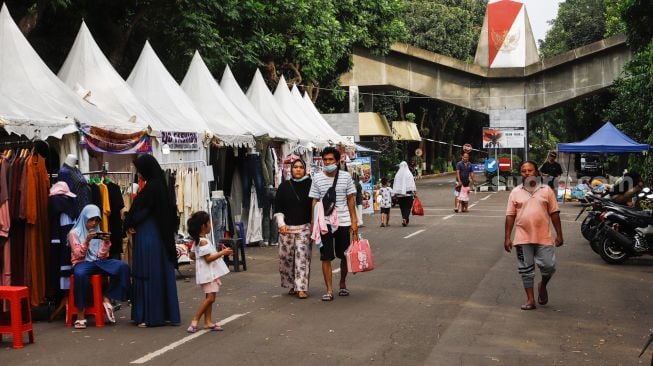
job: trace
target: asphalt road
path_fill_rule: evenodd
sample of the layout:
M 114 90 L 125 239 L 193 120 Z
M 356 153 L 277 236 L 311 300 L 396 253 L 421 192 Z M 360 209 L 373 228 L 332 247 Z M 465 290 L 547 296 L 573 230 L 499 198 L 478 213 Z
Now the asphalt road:
M 202 296 L 193 281 L 178 280 L 183 326 L 140 329 L 130 323 L 128 308 L 117 312 L 118 324 L 100 328 L 90 327 L 82 331 L 66 328 L 62 320 L 35 324 L 36 343 L 19 350 L 11 350 L 11 338 L 5 336 L 0 346 L 0 365 L 123 365 L 134 362 L 156 365 L 220 364 L 225 365 L 306 365 L 310 364 L 365 365 L 632 365 L 649 363 L 637 358 L 649 328 L 653 326 L 650 295 L 653 259 L 636 259 L 619 266 L 608 266 L 591 250 L 579 233 L 579 223 L 573 221 L 579 207 L 574 204 L 561 205 L 566 244 L 557 251 L 558 270 L 549 286 L 549 304 L 532 311 L 519 310 L 525 298 L 517 271 L 515 255 L 503 252 L 503 224 L 507 192 L 472 194 L 470 213 L 454 214 L 452 176 L 419 181 L 418 189 L 427 215 L 412 218 L 409 227 L 401 227 L 398 208 L 392 210 L 391 227 L 380 229 L 378 217 L 367 217 L 362 233 L 372 244 L 377 268 L 373 271 L 348 277 L 349 297 L 337 297 L 330 303 L 319 301 L 324 289 L 317 250 L 313 254 L 310 299 L 302 300 L 290 296 L 279 286 L 277 247 L 247 247 L 248 271 L 226 275 L 214 312 L 215 319 L 226 321 L 224 332 L 200 332 L 190 336 L 185 330 Z M 182 273 L 193 274 L 193 267 L 182 267 Z

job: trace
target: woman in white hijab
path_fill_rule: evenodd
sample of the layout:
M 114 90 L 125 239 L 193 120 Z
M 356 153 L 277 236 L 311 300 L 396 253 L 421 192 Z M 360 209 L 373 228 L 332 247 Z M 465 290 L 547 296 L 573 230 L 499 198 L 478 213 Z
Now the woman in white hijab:
M 393 185 L 393 195 L 397 197 L 398 199 L 403 220 L 402 225 L 405 226 L 409 223 L 409 219 L 415 194 L 417 193 L 414 176 L 410 171 L 406 162 L 402 161 L 400 164 L 399 169 L 394 178 Z

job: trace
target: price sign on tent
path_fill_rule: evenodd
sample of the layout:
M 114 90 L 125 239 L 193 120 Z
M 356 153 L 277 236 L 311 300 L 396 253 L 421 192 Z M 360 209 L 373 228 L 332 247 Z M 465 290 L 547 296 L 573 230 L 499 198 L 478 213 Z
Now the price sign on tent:
M 496 159 L 490 158 L 485 161 L 485 170 L 489 172 L 495 172 L 498 168 L 498 163 Z

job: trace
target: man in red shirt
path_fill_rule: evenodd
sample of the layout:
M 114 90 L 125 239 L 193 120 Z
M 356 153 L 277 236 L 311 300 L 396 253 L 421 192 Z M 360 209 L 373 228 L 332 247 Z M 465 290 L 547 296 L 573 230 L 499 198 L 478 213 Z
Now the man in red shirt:
M 521 310 L 532 310 L 536 308 L 534 296 L 535 263 L 539 267 L 542 279 L 538 286 L 538 304 L 545 305 L 548 301 L 547 285 L 555 271 L 555 248 L 564 245 L 558 206 L 555 193 L 548 185 L 542 183 L 536 164 L 531 161 L 526 161 L 519 166 L 523 183 L 513 189 L 509 197 L 506 213 L 504 249 L 510 253 L 514 245 L 517 251 L 518 269 L 521 276 L 527 297 L 527 302 L 521 306 Z M 555 240 L 551 235 L 550 226 L 551 222 L 556 230 Z M 516 228 L 514 242 L 510 239 L 514 227 Z

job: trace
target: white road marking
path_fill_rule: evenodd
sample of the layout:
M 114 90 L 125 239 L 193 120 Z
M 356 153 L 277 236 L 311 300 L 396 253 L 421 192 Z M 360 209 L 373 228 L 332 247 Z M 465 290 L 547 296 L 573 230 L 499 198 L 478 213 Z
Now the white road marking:
M 480 201 L 483 201 L 488 199 L 493 195 L 488 195 L 485 197 L 480 199 Z
M 419 234 L 425 231 L 424 229 L 420 230 L 419 230 L 415 232 L 404 237 L 404 239 L 407 239 Z
M 445 220 L 446 220 L 457 215 L 453 214 L 452 214 L 447 216 L 446 216 L 442 219 Z
M 206 329 L 202 329 L 195 333 L 187 336 L 171 344 L 156 351 L 150 353 L 130 363 L 135 364 L 142 364 L 147 362 L 175 348 L 210 331 L 211 330 Z M 240 314 L 235 314 L 218 322 L 221 326 L 222 325 L 226 324 L 250 313 L 250 312 Z
M 340 268 L 339 268 L 332 270 L 332 273 L 336 273 L 340 272 Z

